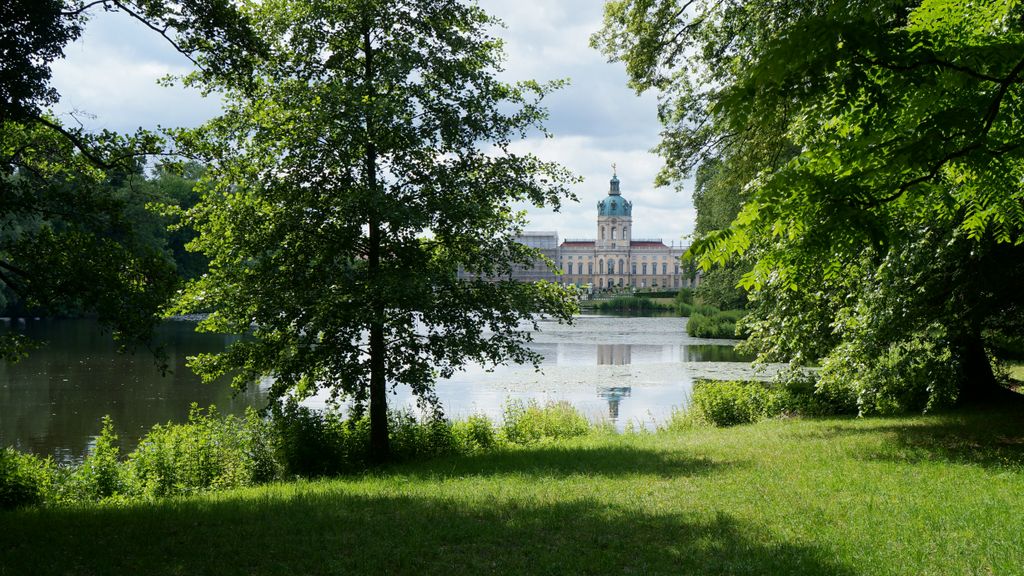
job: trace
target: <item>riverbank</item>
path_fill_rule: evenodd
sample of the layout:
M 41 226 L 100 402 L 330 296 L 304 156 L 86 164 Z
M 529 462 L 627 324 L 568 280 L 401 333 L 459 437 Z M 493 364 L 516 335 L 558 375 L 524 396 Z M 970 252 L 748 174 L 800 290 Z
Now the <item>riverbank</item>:
M 453 573 L 550 574 L 584 573 L 791 574 L 1021 574 L 1024 560 L 1024 447 L 1019 414 L 990 410 L 907 418 L 777 420 L 727 429 L 697 428 L 646 434 L 602 434 L 485 454 L 438 459 L 348 478 L 281 484 L 122 507 L 39 510 L 0 514 L 0 574 L 449 574 Z

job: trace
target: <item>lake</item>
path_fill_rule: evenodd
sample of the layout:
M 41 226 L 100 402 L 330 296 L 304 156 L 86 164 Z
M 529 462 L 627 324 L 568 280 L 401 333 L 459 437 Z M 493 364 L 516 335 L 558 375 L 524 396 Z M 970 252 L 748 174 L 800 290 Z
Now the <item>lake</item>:
M 111 414 L 125 450 L 130 450 L 141 435 L 155 423 L 184 420 L 193 401 L 205 406 L 215 403 L 222 412 L 241 414 L 247 406 L 264 407 L 267 396 L 257 388 L 235 396 L 225 382 L 203 384 L 185 365 L 186 357 L 200 352 L 222 350 L 234 337 L 194 333 L 192 322 L 170 321 L 160 326 L 157 339 L 166 346 L 171 372 L 163 376 L 149 352 L 118 354 L 116 345 L 90 320 L 32 320 L 9 327 L 49 343 L 15 365 L 0 364 L 0 444 L 64 460 L 80 459 L 99 430 L 100 417 Z M 735 362 L 745 360 L 736 354 L 731 341 L 688 338 L 683 317 L 649 317 L 580 316 L 572 327 L 543 320 L 531 347 L 545 356 L 539 372 L 528 366 L 500 366 L 489 372 L 475 365 L 436 385 L 446 415 L 456 418 L 479 412 L 498 418 L 507 399 L 567 400 L 594 421 L 612 421 L 620 430 L 628 425 L 647 425 L 664 420 L 674 408 L 685 405 L 695 377 L 707 377 L 705 366 L 730 374 Z M 391 406 L 416 406 L 409 390 L 399 387 L 391 398 Z M 306 401 L 311 406 L 324 406 L 326 395 Z

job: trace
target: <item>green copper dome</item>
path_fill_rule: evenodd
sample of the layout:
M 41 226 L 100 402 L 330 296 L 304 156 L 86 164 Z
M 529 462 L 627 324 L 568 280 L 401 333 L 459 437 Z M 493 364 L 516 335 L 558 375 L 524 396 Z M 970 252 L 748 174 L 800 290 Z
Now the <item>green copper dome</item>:
M 598 208 L 599 216 L 622 216 L 631 217 L 631 212 L 632 204 L 621 196 L 619 180 L 615 174 L 610 182 L 609 195 L 598 203 Z

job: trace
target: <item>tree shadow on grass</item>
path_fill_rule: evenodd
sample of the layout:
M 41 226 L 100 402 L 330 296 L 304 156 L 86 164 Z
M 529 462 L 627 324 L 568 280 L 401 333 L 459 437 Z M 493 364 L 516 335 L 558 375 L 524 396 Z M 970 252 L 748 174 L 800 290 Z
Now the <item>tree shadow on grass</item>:
M 0 524 L 9 523 L 0 534 L 0 574 L 77 575 L 110 574 L 182 575 L 405 574 L 739 574 L 853 574 L 852 570 L 831 560 L 828 551 L 780 541 L 779 537 L 723 514 L 692 517 L 613 507 L 590 499 L 540 504 L 523 497 L 477 494 L 473 497 L 396 495 L 379 489 L 369 495 L 346 493 L 346 484 L 301 484 L 294 494 L 250 492 L 247 499 L 184 500 L 120 509 L 51 510 L 0 515 Z
M 918 421 L 909 422 L 905 419 L 878 419 L 868 422 L 852 420 L 848 423 L 834 425 L 805 436 L 828 439 L 869 435 L 885 435 L 893 440 L 883 446 L 865 449 L 865 459 L 908 462 L 939 461 L 988 467 L 1024 467 L 1024 412 L 1014 408 L 993 407 L 973 408 L 920 417 Z
M 650 475 L 665 478 L 706 475 L 737 466 L 736 462 L 722 462 L 702 456 L 696 457 L 677 451 L 660 451 L 624 446 L 572 447 L 555 445 L 523 448 L 465 456 L 448 457 L 410 465 L 393 467 L 393 471 L 415 477 L 436 477 L 489 476 L 511 474 L 523 474 L 541 477 L 563 477 L 576 475 L 614 477 L 638 475 Z

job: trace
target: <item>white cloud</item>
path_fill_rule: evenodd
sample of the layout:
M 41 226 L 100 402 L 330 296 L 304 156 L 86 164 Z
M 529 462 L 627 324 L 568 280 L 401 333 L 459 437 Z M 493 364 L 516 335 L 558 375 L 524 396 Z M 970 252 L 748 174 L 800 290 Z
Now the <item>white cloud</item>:
M 68 115 L 73 114 L 90 130 L 109 129 L 121 132 L 130 132 L 140 127 L 152 129 L 158 126 L 195 126 L 219 112 L 219 101 L 215 98 L 203 98 L 197 91 L 176 87 L 168 88 L 157 85 L 157 80 L 169 74 L 180 75 L 190 70 L 190 63 L 159 36 L 123 14 L 99 11 L 87 24 L 82 38 L 66 49 L 66 58 L 53 63 L 53 84 L 62 97 L 54 112 L 67 122 L 74 122 Z
M 674 241 L 693 230 L 694 217 L 690 193 L 652 186 L 662 161 L 649 151 L 660 139 L 655 96 L 648 94 L 638 97 L 628 86 L 622 63 L 607 63 L 604 55 L 589 47 L 589 36 L 601 26 L 603 3 L 597 0 L 480 0 L 481 7 L 506 22 L 506 29 L 495 31 L 506 41 L 506 80 L 571 78 L 572 85 L 549 96 L 545 102 L 551 114 L 546 126 L 557 136 L 553 139 L 531 138 L 516 145 L 519 151 L 530 150 L 543 158 L 558 161 L 586 180 L 574 189 L 581 202 L 566 205 L 560 214 L 530 212 L 531 228 L 558 230 L 563 237 L 594 237 L 596 202 L 606 194 L 613 161 L 618 164 L 623 193 L 634 205 L 635 235 Z M 195 91 L 157 86 L 156 80 L 169 73 L 178 74 L 187 70 L 191 64 L 154 33 L 123 14 L 98 12 L 90 21 L 82 38 L 67 49 L 67 59 L 54 63 L 54 84 L 62 96 L 58 114 L 80 109 L 96 116 L 82 120 L 88 128 L 132 131 L 138 127 L 193 126 L 217 114 L 220 106 L 216 99 L 203 99 Z

